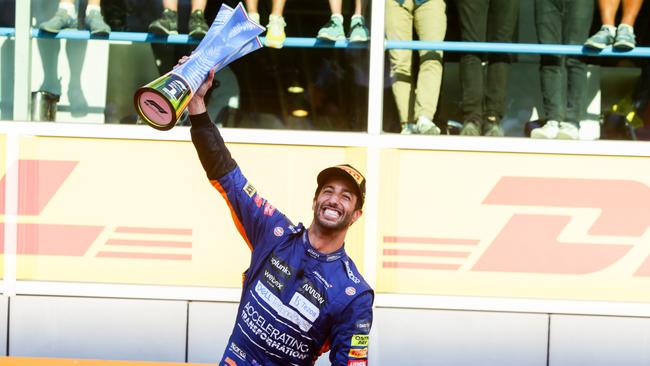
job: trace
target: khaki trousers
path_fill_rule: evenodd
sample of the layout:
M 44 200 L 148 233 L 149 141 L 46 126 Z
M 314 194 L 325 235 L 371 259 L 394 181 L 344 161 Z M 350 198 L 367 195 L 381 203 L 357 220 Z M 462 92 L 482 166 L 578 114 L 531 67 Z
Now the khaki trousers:
M 413 83 L 412 71 L 412 50 L 390 49 L 389 54 L 391 65 L 392 90 L 394 95 L 401 123 L 414 121 L 421 116 L 433 119 L 439 99 L 443 68 L 442 62 L 443 58 L 443 51 L 419 51 L 419 70 L 416 84 Z M 444 41 L 447 25 L 446 10 L 445 0 L 429 0 L 417 6 L 412 0 L 405 0 L 401 6 L 396 0 L 386 0 L 386 39 L 391 40 L 413 40 L 413 27 L 420 40 L 433 41 Z

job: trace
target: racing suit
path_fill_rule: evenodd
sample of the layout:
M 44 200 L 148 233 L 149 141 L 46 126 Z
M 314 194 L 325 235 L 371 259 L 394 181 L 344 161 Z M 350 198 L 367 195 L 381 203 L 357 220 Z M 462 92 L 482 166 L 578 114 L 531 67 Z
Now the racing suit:
M 191 136 L 203 166 L 211 183 L 226 200 L 236 226 L 252 252 L 250 264 L 244 275 L 243 289 L 234 328 L 219 366 L 252 365 L 313 365 L 320 354 L 330 349 L 330 364 L 337 366 L 367 366 L 368 336 L 372 322 L 373 291 L 364 280 L 343 248 L 328 254 L 322 254 L 311 246 L 306 229 L 302 224 L 294 225 L 278 210 L 262 197 L 244 176 L 228 151 L 218 130 L 207 114 L 191 115 Z

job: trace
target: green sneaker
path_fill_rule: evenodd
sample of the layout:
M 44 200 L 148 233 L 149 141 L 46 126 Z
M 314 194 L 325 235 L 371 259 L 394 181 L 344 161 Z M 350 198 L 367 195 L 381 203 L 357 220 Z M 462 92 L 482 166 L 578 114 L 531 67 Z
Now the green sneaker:
M 479 136 L 481 135 L 480 124 L 476 122 L 472 121 L 466 121 L 463 126 L 460 132 L 460 135 L 469 136 Z
M 350 23 L 349 42 L 367 42 L 369 39 L 369 31 L 365 24 L 365 20 L 363 16 L 352 16 Z
M 177 19 L 177 12 L 169 9 L 165 9 L 163 13 L 162 17 L 154 21 L 150 24 L 148 28 L 149 32 L 154 34 L 163 35 L 178 34 Z
M 196 39 L 202 39 L 206 35 L 209 28 L 205 20 L 204 13 L 202 10 L 196 10 L 191 13 L 188 26 L 189 30 L 189 36 Z
M 415 123 L 411 123 L 410 122 L 406 123 L 402 123 L 402 128 L 400 134 L 406 135 L 417 134 Z
M 63 29 L 70 28 L 77 28 L 77 19 L 71 16 L 63 9 L 58 9 L 55 15 L 50 19 L 40 25 L 38 28 L 46 32 L 53 33 L 57 33 Z
M 110 26 L 105 22 L 103 17 L 101 13 L 96 10 L 92 10 L 86 15 L 85 20 L 85 27 L 89 30 L 91 35 L 96 36 L 108 36 L 111 30 Z
M 317 37 L 319 40 L 332 41 L 339 41 L 345 39 L 345 35 L 343 27 L 343 21 L 342 17 L 332 16 L 328 22 L 319 30 Z

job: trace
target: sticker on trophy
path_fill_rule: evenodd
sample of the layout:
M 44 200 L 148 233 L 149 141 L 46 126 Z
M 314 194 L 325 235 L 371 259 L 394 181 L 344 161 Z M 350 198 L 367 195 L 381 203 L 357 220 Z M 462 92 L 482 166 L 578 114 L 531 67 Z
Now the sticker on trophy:
M 249 19 L 243 5 L 240 3 L 233 9 L 223 3 L 218 13 L 206 35 L 186 62 L 137 90 L 134 96 L 134 102 L 135 108 L 141 118 L 152 127 L 161 130 L 169 130 L 174 126 L 194 94 L 206 78 L 211 69 L 220 70 L 233 61 L 262 47 L 259 36 L 265 28 Z

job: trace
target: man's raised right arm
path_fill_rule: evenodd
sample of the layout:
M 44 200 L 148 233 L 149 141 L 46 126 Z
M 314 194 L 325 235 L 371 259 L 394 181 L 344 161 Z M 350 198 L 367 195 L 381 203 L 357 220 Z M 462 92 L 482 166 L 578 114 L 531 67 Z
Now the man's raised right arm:
M 212 83 L 214 76 L 214 70 L 211 70 L 203 84 L 197 90 L 188 105 L 188 110 L 191 122 L 191 135 L 192 141 L 196 149 L 200 160 L 209 180 L 215 180 L 225 175 L 236 167 L 236 163 L 227 148 L 222 137 L 215 124 L 211 121 L 206 109 L 204 98 Z M 182 58 L 180 63 L 184 62 L 186 58 Z

